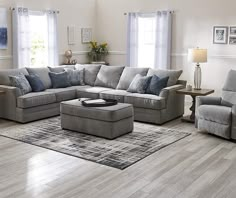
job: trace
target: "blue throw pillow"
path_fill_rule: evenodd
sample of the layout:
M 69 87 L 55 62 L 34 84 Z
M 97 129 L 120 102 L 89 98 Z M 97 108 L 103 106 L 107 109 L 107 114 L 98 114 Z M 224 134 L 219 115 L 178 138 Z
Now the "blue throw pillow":
M 69 83 L 68 73 L 66 72 L 57 73 L 49 72 L 49 76 L 50 76 L 53 88 L 63 88 L 71 86 L 70 81 Z
M 132 81 L 128 89 L 126 90 L 129 92 L 133 93 L 137 93 L 144 94 L 147 88 L 152 77 L 150 76 L 143 76 L 139 74 L 138 73 Z
M 10 76 L 9 77 L 11 83 L 11 87 L 12 86 L 19 88 L 22 95 L 26 94 L 32 91 L 32 89 L 28 81 L 24 75 L 23 73 L 18 74 L 20 75 Z
M 154 75 L 155 76 L 152 76 L 151 80 L 147 89 L 146 88 L 146 93 L 148 94 L 159 95 L 162 89 L 166 87 L 167 87 L 167 82 L 168 84 L 169 75 L 168 77 L 160 78 L 158 76 Z
M 39 77 L 38 75 L 25 75 L 25 76 L 29 83 L 31 87 L 33 92 L 37 92 L 44 91 L 45 89 L 45 87 L 43 83 Z

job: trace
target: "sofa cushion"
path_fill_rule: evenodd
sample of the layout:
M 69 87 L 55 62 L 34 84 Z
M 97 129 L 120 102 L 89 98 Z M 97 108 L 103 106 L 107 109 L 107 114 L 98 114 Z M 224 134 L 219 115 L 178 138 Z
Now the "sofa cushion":
M 18 69 L 6 69 L 0 70 L 0 85 L 4 85 L 11 86 L 11 83 L 9 77 L 11 74 L 12 76 L 19 75 L 21 73 L 25 75 L 28 75 L 29 74 L 27 70 L 25 69 L 27 68 L 22 68 Z
M 63 88 L 71 86 L 70 82 L 69 81 L 68 74 L 65 70 L 65 72 L 57 73 L 49 72 L 49 75 L 51 79 L 52 83 L 52 87 L 55 88 Z
M 129 67 L 125 67 L 121 76 L 118 84 L 116 89 L 127 90 L 132 81 L 137 74 L 139 74 L 143 76 L 147 76 L 146 75 L 148 71 L 148 68 L 139 68 Z
M 62 66 L 48 67 L 50 71 L 50 72 L 59 73 L 64 72 L 65 69 L 73 69 L 74 71 L 75 67 L 74 65 L 62 65 Z
M 81 87 L 77 89 L 77 97 L 80 98 L 88 98 L 95 99 L 99 98 L 99 94 L 104 91 L 111 90 L 113 89 L 101 87 L 90 87 L 84 86 L 86 87 Z
M 197 115 L 199 119 L 207 120 L 209 121 L 218 123 L 228 125 L 231 123 L 231 118 L 232 112 L 231 114 L 232 108 L 224 106 L 214 105 L 201 105 L 197 110 Z
M 150 109 L 160 110 L 165 108 L 166 106 L 166 102 L 165 98 L 160 97 L 155 95 L 143 94 L 135 93 L 131 93 L 124 96 L 124 102 L 126 103 L 133 104 L 134 107 L 136 107 Z
M 27 75 L 25 76 L 29 83 L 31 87 L 33 92 L 40 92 L 45 90 L 45 88 L 43 83 L 37 75 Z
M 77 91 L 76 88 L 70 87 L 66 88 L 61 88 L 51 89 L 47 89 L 46 92 L 54 93 L 56 97 L 56 101 L 59 102 L 68 100 L 75 99 L 77 94 L 76 91 Z
M 151 76 L 147 77 L 149 76 L 142 76 L 139 74 L 137 74 L 131 83 L 128 89 L 127 90 L 128 92 L 135 93 L 139 93 L 143 94 L 145 93 L 148 86 L 152 77 Z
M 41 80 L 43 83 L 46 89 L 47 89 L 52 87 L 52 83 L 49 75 L 49 69 L 46 67 L 43 67 L 39 68 L 27 68 L 28 73 L 31 75 L 38 75 Z
M 159 77 L 155 75 L 153 76 L 152 77 L 147 89 L 146 88 L 146 93 L 149 94 L 159 95 L 162 89 L 165 88 L 166 88 L 168 81 L 169 77 L 168 76 L 163 78 L 159 78 Z
M 65 68 L 65 70 L 68 74 L 69 81 L 72 86 L 83 85 L 85 85 L 84 80 L 84 70 L 86 69 L 80 69 L 80 70 L 78 69 L 76 70 Z
M 20 74 L 13 76 L 9 76 L 9 78 L 11 82 L 11 86 L 19 88 L 20 91 L 22 95 L 29 93 L 33 90 L 32 89 L 29 83 L 24 74 L 20 73 Z
M 75 68 L 81 70 L 81 69 L 85 69 L 84 72 L 84 83 L 87 85 L 94 86 L 94 84 L 96 80 L 97 75 L 101 67 L 101 65 L 83 65 L 77 64 L 76 63 Z
M 167 86 L 172 86 L 176 84 L 179 78 L 183 71 L 181 70 L 167 70 L 153 69 L 149 69 L 148 74 L 147 72 L 147 76 L 151 76 L 155 75 L 159 77 L 159 78 L 163 78 L 169 76 L 169 80 L 168 81 Z
M 45 105 L 57 102 L 56 101 L 56 97 L 54 93 L 47 92 L 43 91 L 45 92 L 32 92 L 25 95 L 21 96 L 17 98 L 17 107 L 20 108 L 24 108 L 22 109 L 29 108 L 44 105 Z
M 125 90 L 110 90 L 108 91 L 104 91 L 100 93 L 100 98 L 105 99 L 114 99 L 122 103 L 124 103 L 124 96 L 130 93 Z
M 127 104 L 123 104 L 121 103 L 118 105 L 109 106 L 100 108 L 100 107 L 89 108 L 82 105 L 80 101 L 76 100 L 72 100 L 70 101 L 66 101 L 61 103 L 61 113 L 68 115 L 85 118 L 89 118 L 94 120 L 98 120 L 110 122 L 120 121 L 120 120 L 134 116 L 133 115 L 133 110 L 132 105 Z
M 103 65 L 100 69 L 99 74 L 98 72 L 97 77 L 94 85 L 96 86 L 112 88 L 116 88 L 118 83 L 120 79 L 120 77 L 124 69 L 124 67 L 122 66 L 107 66 Z

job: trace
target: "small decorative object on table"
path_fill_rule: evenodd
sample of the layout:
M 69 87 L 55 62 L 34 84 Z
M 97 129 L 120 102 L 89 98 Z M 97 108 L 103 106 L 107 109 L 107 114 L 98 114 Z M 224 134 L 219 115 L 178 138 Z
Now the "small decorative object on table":
M 66 60 L 65 64 L 69 64 L 68 65 L 71 63 L 71 59 L 73 54 L 71 50 L 66 50 L 65 53 Z
M 88 54 L 90 58 L 91 62 L 92 64 L 92 62 L 96 62 L 97 64 L 97 62 L 106 63 L 104 59 L 105 59 L 105 57 L 108 53 L 107 43 L 98 44 L 96 41 L 91 41 L 89 44 L 91 45 L 89 46 L 91 50 L 90 51 Z
M 190 91 L 186 89 L 180 89 L 182 90 L 177 90 L 176 93 L 180 94 L 189 95 L 191 96 L 193 100 L 192 102 L 192 106 L 190 108 L 191 112 L 192 112 L 190 116 L 185 116 L 187 117 L 182 118 L 182 122 L 183 121 L 194 123 L 195 121 L 195 110 L 196 96 L 204 96 L 208 95 L 215 92 L 213 91 L 215 90 L 209 89 L 203 89 L 199 90 L 193 89 Z
M 207 51 L 206 49 L 202 49 L 197 48 L 193 49 L 189 49 L 188 52 L 188 60 L 191 62 L 196 63 L 196 65 L 194 75 L 194 82 L 195 90 L 201 90 L 201 83 L 202 75 L 200 65 L 200 63 L 204 63 L 207 62 Z

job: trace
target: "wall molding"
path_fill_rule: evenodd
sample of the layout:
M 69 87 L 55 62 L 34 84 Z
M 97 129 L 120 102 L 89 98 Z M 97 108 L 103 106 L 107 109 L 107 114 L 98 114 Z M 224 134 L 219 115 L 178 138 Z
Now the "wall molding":
M 210 58 L 217 59 L 236 59 L 236 55 L 213 55 L 215 54 L 207 56 Z M 113 50 L 109 51 L 109 54 L 112 55 L 120 55 L 125 56 L 126 54 L 126 52 L 124 51 L 120 51 Z M 87 55 L 89 51 L 73 51 L 73 55 L 78 56 L 82 56 Z M 174 57 L 186 57 L 187 55 L 187 53 L 172 53 L 171 56 Z M 6 55 L 4 56 L 0 56 L 0 60 L 2 61 L 7 60 L 11 60 L 13 57 L 10 55 Z M 58 54 L 61 56 L 64 56 L 64 52 L 62 52 Z
M 12 56 L 11 55 L 7 55 L 5 56 L 0 56 L 0 60 L 11 60 L 12 58 Z

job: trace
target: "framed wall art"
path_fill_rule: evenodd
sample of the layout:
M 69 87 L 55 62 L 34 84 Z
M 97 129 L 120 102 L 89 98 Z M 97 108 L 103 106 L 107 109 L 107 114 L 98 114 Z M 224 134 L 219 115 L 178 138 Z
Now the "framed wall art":
M 7 20 L 7 9 L 5 8 L 0 8 L 0 49 L 7 49 L 8 39 L 8 35 Z
M 226 26 L 214 26 L 213 29 L 213 44 L 227 44 L 228 42 L 228 27 Z
M 88 42 L 92 41 L 92 28 L 82 28 L 81 31 L 81 39 L 82 43 L 90 43 Z

